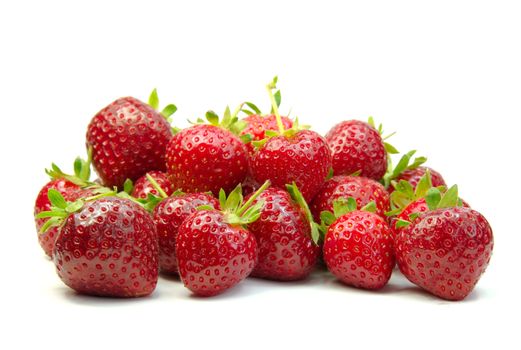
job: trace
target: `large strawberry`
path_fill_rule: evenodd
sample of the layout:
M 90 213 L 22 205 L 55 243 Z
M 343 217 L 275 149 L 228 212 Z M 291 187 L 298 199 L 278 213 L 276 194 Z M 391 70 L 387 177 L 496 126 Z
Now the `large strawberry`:
M 334 126 L 326 135 L 326 139 L 331 149 L 332 155 L 332 164 L 335 175 L 350 175 L 358 172 L 362 176 L 371 178 L 376 180 L 380 180 L 386 172 L 388 159 L 387 153 L 397 153 L 396 149 L 392 146 L 384 141 L 381 135 L 382 131 L 382 126 L 376 129 L 371 117 L 367 123 L 357 120 L 352 120 L 344 121 Z
M 258 245 L 258 262 L 252 274 L 253 276 L 276 280 L 297 280 L 307 277 L 316 263 L 320 247 L 313 240 L 311 232 L 315 231 L 315 237 L 318 241 L 318 226 L 314 222 L 306 203 L 295 185 L 288 185 L 288 189 L 292 195 L 286 191 L 278 188 L 270 188 L 263 192 L 252 204 L 263 201 L 259 219 L 248 226 L 248 230 L 254 234 Z
M 118 99 L 103 109 L 94 116 L 87 129 L 86 142 L 87 148 L 92 150 L 92 159 L 94 167 L 105 186 L 111 187 L 116 186 L 121 188 L 127 178 L 134 181 L 148 172 L 154 170 L 165 171 L 165 149 L 172 136 L 172 130 L 167 119 L 177 108 L 173 105 L 169 105 L 160 113 L 155 110 L 158 105 L 157 94 L 154 90 L 150 97 L 148 105 L 132 97 L 127 97 Z
M 386 285 L 391 276 L 395 261 L 393 250 L 393 243 L 389 226 L 382 217 L 371 212 L 356 209 L 357 205 L 353 198 L 335 200 L 334 207 L 334 214 L 330 212 L 323 212 L 324 223 L 329 226 L 324 239 L 323 252 L 323 258 L 329 271 L 346 284 L 365 289 L 379 289 Z
M 398 265 L 401 271 L 410 281 L 431 293 L 444 299 L 453 300 L 461 300 L 471 293 L 489 263 L 493 247 L 493 235 L 491 227 L 485 218 L 478 212 L 469 208 L 459 207 L 442 207 L 417 216 L 409 226 L 399 232 L 395 239 L 396 253 Z
M 189 193 L 205 192 L 209 191 L 217 195 L 222 187 L 227 193 L 244 180 L 248 172 L 248 161 L 246 148 L 240 138 L 227 129 L 233 124 L 228 108 L 222 122 L 218 122 L 218 117 L 211 111 L 206 115 L 211 124 L 198 124 L 181 131 L 174 136 L 168 145 L 166 152 L 167 167 L 170 178 L 175 188 Z
M 104 197 L 85 202 L 80 200 L 68 204 L 56 190 L 49 190 L 49 198 L 53 206 L 51 211 L 39 213 L 40 217 L 51 216 L 63 221 L 53 249 L 53 259 L 59 276 L 66 285 L 80 293 L 102 296 L 123 297 L 136 297 L 150 294 L 155 288 L 158 277 L 158 247 L 156 229 L 151 216 L 139 205 L 128 199 L 113 197 Z
M 308 130 L 298 130 L 298 122 L 289 130 L 284 129 L 272 92 L 276 85 L 276 77 L 267 87 L 269 92 L 279 128 L 278 135 L 263 141 L 254 155 L 251 164 L 251 170 L 254 180 L 260 183 L 269 180 L 276 187 L 283 188 L 294 181 L 307 201 L 311 201 L 324 182 L 331 166 L 331 152 L 324 138 L 314 131 Z
M 334 201 L 340 198 L 347 198 L 351 197 L 355 199 L 357 203 L 357 207 L 361 208 L 373 201 L 376 205 L 376 214 L 385 217 L 385 214 L 390 208 L 389 194 L 381 184 L 374 180 L 365 177 L 340 175 L 333 177 L 325 182 L 318 193 L 313 200 L 310 206 L 311 211 L 316 221 L 320 221 L 320 215 L 322 211 L 333 211 L 333 205 Z
M 38 233 L 38 240 L 42 248 L 47 256 L 51 257 L 54 242 L 58 232 L 58 227 L 51 227 L 45 232 L 41 232 L 42 228 L 50 218 L 37 218 L 38 214 L 44 211 L 49 211 L 52 207 L 47 193 L 51 189 L 57 190 L 67 201 L 72 201 L 92 195 L 100 189 L 89 181 L 90 173 L 90 158 L 86 161 L 78 157 L 74 163 L 74 167 L 75 175 L 70 175 L 65 173 L 57 166 L 53 163 L 51 169 L 46 169 L 46 173 L 50 176 L 51 180 L 41 189 L 37 196 L 34 207 L 34 212 L 36 229 Z
M 218 194 L 222 211 L 216 210 L 209 206 L 198 207 L 202 209 L 186 219 L 179 229 L 176 244 L 176 250 L 179 274 L 185 286 L 197 295 L 206 296 L 211 296 L 219 294 L 235 285 L 247 277 L 253 269 L 257 261 L 257 245 L 254 235 L 244 228 L 259 218 L 262 201 L 252 206 L 251 204 L 270 183 L 265 183 L 247 202 L 243 204 L 240 185 L 233 190 L 227 198 L 223 190 Z

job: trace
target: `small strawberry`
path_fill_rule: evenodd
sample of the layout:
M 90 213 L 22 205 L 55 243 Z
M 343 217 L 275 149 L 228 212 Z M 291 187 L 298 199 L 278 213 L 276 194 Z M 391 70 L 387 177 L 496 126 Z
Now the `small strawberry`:
M 270 185 L 267 181 L 244 205 L 240 185 L 233 190 L 227 198 L 223 189 L 219 194 L 219 200 L 222 211 L 216 210 L 208 206 L 199 207 L 200 211 L 187 218 L 179 229 L 176 244 L 176 251 L 179 274 L 185 286 L 194 293 L 201 296 L 211 296 L 219 294 L 232 287 L 247 277 L 253 269 L 257 261 L 257 245 L 254 235 L 243 227 L 259 219 L 262 202 L 258 202 L 251 207 L 251 203 Z
M 221 123 L 214 112 L 209 111 L 206 116 L 211 125 L 203 124 L 198 124 L 183 130 L 176 134 L 169 143 L 166 151 L 167 167 L 170 178 L 175 188 L 189 193 L 204 192 L 209 191 L 216 195 L 222 187 L 227 193 L 244 180 L 248 172 L 248 161 L 246 148 L 241 139 L 228 130 L 236 120 L 236 116 L 231 116 L 228 107 Z
M 439 208 L 420 215 L 414 219 L 410 225 L 398 233 L 395 239 L 396 253 L 398 265 L 402 273 L 413 283 L 433 294 L 441 298 L 449 300 L 461 300 L 471 293 L 489 263 L 493 248 L 493 235 L 491 227 L 485 218 L 478 212 L 469 208 L 459 207 L 446 207 L 442 204 Z
M 155 110 L 158 105 L 156 89 L 150 96 L 148 105 L 132 97 L 120 98 L 103 109 L 94 116 L 87 129 L 87 148 L 92 150 L 92 158 L 94 167 L 105 186 L 122 188 L 124 182 L 127 178 L 134 181 L 148 172 L 154 170 L 165 171 L 165 153 L 166 147 L 172 136 L 172 130 L 167 119 L 178 109 L 173 105 L 169 105 L 160 113 Z
M 156 228 L 150 215 L 138 204 L 128 199 L 106 196 L 106 194 L 69 203 L 55 190 L 49 190 L 48 195 L 52 205 L 51 211 L 39 213 L 39 217 L 51 217 L 53 226 L 62 224 L 53 249 L 53 259 L 59 276 L 66 285 L 80 293 L 102 296 L 121 297 L 136 297 L 150 294 L 155 288 L 158 277 L 158 253 Z
M 34 207 L 34 212 L 36 229 L 38 233 L 38 240 L 46 255 L 50 257 L 58 231 L 58 227 L 52 227 L 44 233 L 40 233 L 42 226 L 50 219 L 46 218 L 36 218 L 39 213 L 51 210 L 51 204 L 48 197 L 48 191 L 51 189 L 57 190 L 67 201 L 72 201 L 93 195 L 100 188 L 89 182 L 90 172 L 90 158 L 86 161 L 78 157 L 74 163 L 75 176 L 63 173 L 59 167 L 52 163 L 51 169 L 45 170 L 51 179 L 40 191 L 37 196 Z
M 333 205 L 334 201 L 340 198 L 347 198 L 351 197 L 355 199 L 359 209 L 373 201 L 376 205 L 376 214 L 385 217 L 385 213 L 390 209 L 389 195 L 383 186 L 379 183 L 369 178 L 354 176 L 349 176 L 339 175 L 333 177 L 325 182 L 318 193 L 313 200 L 310 206 L 311 211 L 316 221 L 320 221 L 320 215 L 322 211 L 333 211 Z
M 334 126 L 326 135 L 326 139 L 331 149 L 332 155 L 332 164 L 335 175 L 348 175 L 358 172 L 361 176 L 379 180 L 386 174 L 388 153 L 397 153 L 396 149 L 392 146 L 384 141 L 388 136 L 383 138 L 381 135 L 382 131 L 382 125 L 376 130 L 373 119 L 369 117 L 369 124 L 358 120 L 352 120 L 344 121 Z
M 251 172 L 254 179 L 260 183 L 269 180 L 276 187 L 283 188 L 294 181 L 307 201 L 311 201 L 325 180 L 331 166 L 331 152 L 324 138 L 314 131 L 306 130 L 298 130 L 298 124 L 296 120 L 292 130 L 285 130 L 272 92 L 276 85 L 277 77 L 266 87 L 269 93 L 279 129 L 278 136 L 273 135 L 268 139 L 256 143 L 259 147 L 255 153 L 251 162 Z
M 427 161 L 427 158 L 423 157 L 416 157 L 410 165 L 409 163 L 416 151 L 414 150 L 403 155 L 397 165 L 393 169 L 392 165 L 389 165 L 387 172 L 384 176 L 383 181 L 384 185 L 389 192 L 390 193 L 394 192 L 396 184 L 403 180 L 409 182 L 414 190 L 421 179 L 425 174 L 429 173 L 431 178 L 432 186 L 436 187 L 443 186 L 447 186 L 441 174 L 430 168 L 421 165 Z
M 342 198 L 334 202 L 334 214 L 330 212 L 324 212 L 322 216 L 324 224 L 329 225 L 324 239 L 323 258 L 329 271 L 346 284 L 365 289 L 378 289 L 384 287 L 390 279 L 395 262 L 393 250 L 393 243 L 389 226 L 381 216 L 362 210 L 356 210 L 357 206 L 356 202 L 352 197 L 347 200 Z M 374 208 L 374 202 L 371 206 Z
M 148 176 L 152 177 L 166 194 L 168 196 L 174 192 L 174 188 L 171 182 L 166 173 L 158 171 L 151 171 L 141 177 L 133 185 L 130 179 L 124 183 L 124 187 L 126 191 L 131 193 L 134 198 L 146 199 L 149 193 L 159 197 L 159 193 L 149 180 Z M 132 190 L 130 191 L 130 186 L 132 186 Z
M 258 246 L 258 262 L 252 273 L 253 276 L 276 280 L 297 280 L 307 277 L 317 262 L 319 247 L 313 240 L 312 230 L 316 232 L 315 237 L 318 241 L 318 226 L 314 222 L 304 199 L 295 185 L 288 185 L 288 191 L 276 188 L 270 188 L 263 192 L 252 204 L 263 201 L 259 219 L 248 226 L 248 230 L 255 235 Z

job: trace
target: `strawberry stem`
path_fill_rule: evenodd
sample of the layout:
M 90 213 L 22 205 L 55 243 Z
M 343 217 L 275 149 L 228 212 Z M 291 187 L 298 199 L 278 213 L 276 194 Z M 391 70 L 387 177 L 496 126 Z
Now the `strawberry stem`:
M 276 77 L 273 81 L 266 86 L 267 91 L 269 95 L 273 110 L 274 113 L 276 117 L 277 124 L 279 131 L 280 134 L 283 135 L 285 130 L 278 108 L 277 103 L 275 99 L 275 97 L 272 91 L 276 86 Z
M 159 195 L 164 199 L 169 197 L 168 196 L 167 193 L 166 193 L 152 176 L 148 173 L 146 175 L 147 180 L 151 183 L 151 184 L 156 191 L 158 191 Z
M 241 206 L 236 213 L 236 215 L 240 217 L 251 205 L 262 192 L 267 189 L 270 185 L 271 184 L 269 180 L 267 180 L 248 200 L 248 201 Z

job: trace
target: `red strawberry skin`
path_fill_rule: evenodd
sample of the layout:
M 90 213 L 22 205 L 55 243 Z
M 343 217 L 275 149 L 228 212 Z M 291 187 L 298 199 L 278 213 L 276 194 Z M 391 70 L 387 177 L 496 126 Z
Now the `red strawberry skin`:
M 49 189 L 54 189 L 60 192 L 67 201 L 75 201 L 83 195 L 83 192 L 79 186 L 65 179 L 56 179 L 49 182 L 42 188 L 38 194 L 35 202 L 34 211 L 36 229 L 38 233 L 38 240 L 42 248 L 47 256 L 51 257 L 54 242 L 58 233 L 59 229 L 58 227 L 52 227 L 44 233 L 39 233 L 41 228 L 49 218 L 37 219 L 35 216 L 41 212 L 51 210 L 51 204 L 48 198 L 48 193 Z
M 390 219 L 393 236 L 393 238 L 397 236 L 399 232 L 405 228 L 403 227 L 396 227 L 397 220 L 411 221 L 410 215 L 415 214 L 420 214 L 429 211 L 429 208 L 424 198 L 420 198 L 410 203 L 395 217 Z
M 471 293 L 489 263 L 493 248 L 493 232 L 487 220 L 478 212 L 469 208 L 461 207 L 453 207 L 434 210 L 421 215 L 410 226 L 399 232 L 396 238 L 396 252 L 398 265 L 402 273 L 413 283 L 441 298 L 449 300 L 461 300 Z
M 306 201 L 310 202 L 323 184 L 331 166 L 331 152 L 324 138 L 315 132 L 308 130 L 303 130 L 290 137 L 282 136 L 271 137 L 253 156 L 251 167 L 252 175 L 255 181 L 259 183 L 263 183 L 267 180 L 271 180 L 272 186 L 282 188 L 294 181 L 300 190 Z
M 219 294 L 232 287 L 247 277 L 253 269 L 257 261 L 257 246 L 255 238 L 250 232 L 238 226 L 231 226 L 224 221 L 224 215 L 218 211 L 202 210 L 189 217 L 180 227 L 176 243 L 176 249 L 179 273 L 184 285 L 195 294 L 201 296 L 213 296 Z
M 241 131 L 241 135 L 247 134 L 251 135 L 253 140 L 256 141 L 264 139 L 266 137 L 265 133 L 267 129 L 268 130 L 279 131 L 276 116 L 272 114 L 270 115 L 262 116 L 253 114 L 246 117 L 243 120 L 247 123 L 245 128 Z M 281 115 L 281 120 L 285 130 L 290 129 L 293 125 L 293 121 L 289 118 Z
M 174 187 L 190 193 L 205 192 L 210 191 L 216 196 L 221 188 L 228 192 L 245 179 L 248 171 L 248 161 L 246 148 L 240 139 L 227 130 L 211 125 L 200 124 L 183 130 L 173 137 L 167 148 L 167 166 L 169 175 Z
M 260 218 L 248 226 L 248 230 L 255 236 L 258 246 L 258 262 L 252 274 L 254 276 L 268 279 L 288 281 L 306 278 L 316 264 L 320 248 L 311 240 L 310 224 L 299 206 L 293 202 L 288 192 L 277 188 L 268 188 L 253 202 L 264 201 Z
M 96 114 L 89 124 L 87 131 L 87 148 L 92 147 L 92 161 L 95 168 L 104 185 L 108 187 L 116 186 L 122 188 L 124 181 L 128 178 L 135 181 L 146 173 L 154 170 L 165 171 L 165 151 L 172 134 L 170 126 L 164 117 L 148 105 L 132 97 L 125 97 L 115 101 Z
M 379 289 L 386 285 L 391 276 L 395 261 L 392 240 L 389 226 L 381 217 L 375 214 L 363 211 L 354 211 L 338 218 L 329 228 L 325 238 L 323 249 L 323 257 L 328 269 L 340 280 L 346 284 L 365 289 Z
M 197 207 L 204 205 L 211 205 L 216 209 L 220 209 L 219 201 L 211 195 L 204 193 L 187 194 L 175 195 L 165 199 L 156 206 L 153 213 L 153 219 L 157 229 L 159 245 L 159 262 L 161 271 L 170 274 L 177 274 L 178 271 L 175 248 L 179 227 L 188 217 L 197 212 Z
M 150 182 L 145 175 L 141 177 L 135 182 L 133 190 L 131 195 L 136 198 L 146 199 L 149 193 L 159 197 L 159 194 Z M 146 174 L 151 176 L 158 184 L 165 193 L 169 196 L 174 192 L 174 188 L 168 176 L 165 172 L 157 171 L 151 171 Z
M 331 149 L 334 175 L 349 175 L 359 171 L 361 176 L 368 177 L 379 181 L 385 174 L 387 167 L 387 153 L 382 138 L 376 129 L 364 122 L 356 120 L 344 121 L 334 126 L 326 135 L 326 139 Z
M 158 246 L 156 229 L 151 217 L 143 208 L 130 200 L 113 197 L 105 197 L 91 202 L 87 202 L 80 211 L 70 215 L 66 220 L 56 240 L 53 252 L 53 258 L 59 276 L 66 285 L 80 293 L 100 296 L 123 297 L 136 297 L 148 295 L 155 289 L 158 277 Z
M 397 182 L 404 180 L 408 182 L 415 188 L 420 180 L 425 174 L 427 170 L 429 170 L 433 187 L 446 186 L 446 184 L 441 174 L 433 169 L 426 167 L 421 167 L 421 166 L 414 169 L 407 170 L 400 174 L 395 180 Z M 390 194 L 395 190 L 392 186 L 389 188 Z
M 320 213 L 325 210 L 333 212 L 333 202 L 340 198 L 347 198 L 351 197 L 355 199 L 359 209 L 363 207 L 372 201 L 376 203 L 376 213 L 385 219 L 385 213 L 390 210 L 390 201 L 389 194 L 381 184 L 369 178 L 340 175 L 332 178 L 325 182 L 311 204 L 310 209 L 316 222 L 320 222 Z

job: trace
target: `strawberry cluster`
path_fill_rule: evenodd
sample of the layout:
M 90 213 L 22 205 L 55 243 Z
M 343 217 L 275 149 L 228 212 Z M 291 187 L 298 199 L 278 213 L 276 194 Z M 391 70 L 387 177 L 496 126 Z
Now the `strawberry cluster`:
M 335 125 L 324 137 L 293 119 L 279 114 L 281 95 L 275 79 L 266 86 L 272 109 L 266 115 L 252 102 L 243 102 L 233 113 L 228 107 L 221 119 L 213 110 L 184 130 L 171 127 L 170 117 L 178 108 L 169 104 L 159 113 L 157 91 L 153 91 L 147 104 L 131 97 L 121 98 L 96 113 L 87 128 L 86 141 L 88 160 L 76 159 L 73 174 L 67 174 L 54 164 L 46 172 L 52 179 L 38 192 L 34 213 L 39 242 L 47 255 L 54 261 L 58 275 L 65 284 L 80 293 L 117 297 L 135 297 L 148 295 L 154 291 L 160 272 L 179 275 L 184 285 L 198 296 L 213 296 L 229 289 L 249 276 L 284 281 L 305 279 L 316 268 L 325 267 L 344 284 L 366 289 L 380 289 L 388 283 L 396 265 L 412 283 L 443 299 L 460 300 L 470 294 L 488 265 L 493 247 L 493 234 L 487 220 L 459 197 L 457 186 L 448 187 L 440 173 L 424 166 L 426 157 L 414 157 L 415 151 L 407 152 L 394 167 L 390 158 L 399 152 L 382 137 L 382 126 L 370 121 L 348 120 Z M 98 180 L 90 181 L 91 165 L 97 171 Z

